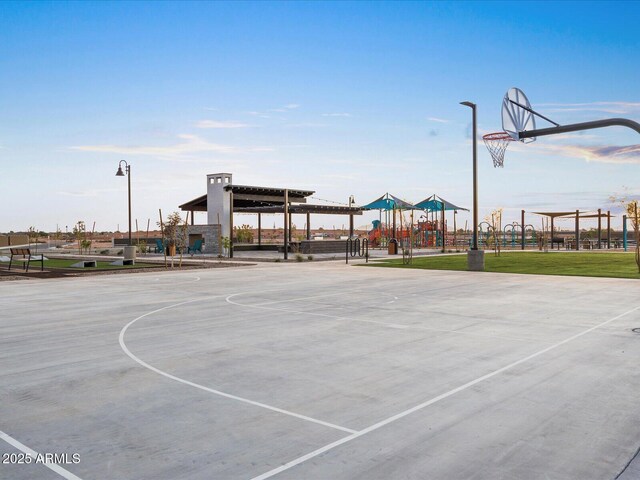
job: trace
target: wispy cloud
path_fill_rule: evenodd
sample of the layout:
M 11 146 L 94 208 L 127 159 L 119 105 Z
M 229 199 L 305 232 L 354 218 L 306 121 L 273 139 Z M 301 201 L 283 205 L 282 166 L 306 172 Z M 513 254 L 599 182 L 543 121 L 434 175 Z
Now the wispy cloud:
M 320 115 L 326 117 L 351 117 L 352 115 L 348 113 L 324 113 Z
M 433 122 L 442 123 L 447 123 L 451 122 L 449 120 L 435 117 L 428 117 L 427 121 L 428 120 Z
M 301 123 L 291 123 L 283 125 L 286 127 L 299 128 L 312 128 L 325 127 L 328 125 L 327 124 L 311 122 L 303 122 Z
M 195 124 L 195 128 L 206 129 L 224 129 L 245 128 L 250 126 L 248 124 L 236 121 L 227 121 L 205 120 L 201 120 Z
M 546 112 L 586 112 L 591 111 L 615 114 L 626 114 L 640 111 L 640 102 L 592 102 L 588 103 L 547 103 L 537 104 L 536 107 L 544 107 Z
M 169 158 L 173 158 L 206 152 L 211 152 L 225 154 L 233 154 L 251 152 L 272 151 L 272 147 L 253 147 L 245 148 L 219 144 L 210 142 L 195 135 L 183 134 L 178 136 L 182 141 L 173 145 L 163 146 L 142 146 L 138 145 L 130 146 L 108 145 L 85 145 L 68 147 L 77 151 L 105 153 L 115 153 L 125 155 L 145 155 Z
M 527 146 L 536 150 L 567 157 L 583 159 L 589 162 L 595 162 L 615 164 L 640 164 L 640 144 L 624 146 L 597 146 L 569 145 L 537 144 Z
M 97 191 L 81 191 L 76 192 L 72 191 L 59 191 L 55 193 L 62 196 L 81 197 L 95 197 L 99 194 L 98 193 Z
M 275 112 L 284 112 L 296 109 L 300 107 L 300 105 L 295 103 L 291 103 L 278 108 L 275 108 L 271 109 L 268 111 Z
M 100 194 L 116 191 L 118 190 L 113 188 L 108 189 L 104 188 L 102 189 L 93 189 L 81 191 L 57 191 L 56 194 L 64 196 L 79 197 L 96 197 Z
M 271 116 L 266 114 L 262 112 L 256 111 L 250 111 L 245 113 L 247 113 L 247 114 L 261 118 L 265 118 L 266 119 L 271 118 Z

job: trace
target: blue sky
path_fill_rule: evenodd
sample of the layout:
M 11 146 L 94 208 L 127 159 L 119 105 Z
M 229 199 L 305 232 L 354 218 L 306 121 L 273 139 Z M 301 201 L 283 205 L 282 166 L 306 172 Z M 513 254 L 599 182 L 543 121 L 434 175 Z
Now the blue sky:
M 207 173 L 232 172 L 236 184 L 279 186 L 317 190 L 315 197 L 345 204 L 350 194 L 362 205 L 388 192 L 414 203 L 434 193 L 462 206 L 472 207 L 470 110 L 458 104 L 465 99 L 477 103 L 480 134 L 500 130 L 500 103 L 509 86 L 524 89 L 535 108 L 562 124 L 612 117 L 640 118 L 640 43 L 637 31 L 640 3 L 632 2 L 463 2 L 413 3 L 267 2 L 153 2 L 1 2 L 0 7 L 0 150 L 3 210 L 0 231 L 63 228 L 81 219 L 98 230 L 126 229 L 126 180 L 114 176 L 120 158 L 132 164 L 133 216 L 143 225 L 157 220 L 158 207 L 168 213 L 182 203 L 205 193 Z M 608 202 L 611 194 L 639 195 L 640 142 L 636 133 L 617 127 L 542 139 L 533 144 L 509 146 L 504 169 L 494 169 L 484 146 L 479 142 L 480 216 L 502 207 L 506 223 L 519 219 L 519 211 L 617 209 Z M 322 217 L 314 222 L 327 226 L 347 224 L 346 217 Z M 377 216 L 370 213 L 356 223 L 362 226 Z M 241 216 L 235 223 L 254 223 L 253 216 Z M 463 213 L 457 219 L 462 223 L 470 217 Z

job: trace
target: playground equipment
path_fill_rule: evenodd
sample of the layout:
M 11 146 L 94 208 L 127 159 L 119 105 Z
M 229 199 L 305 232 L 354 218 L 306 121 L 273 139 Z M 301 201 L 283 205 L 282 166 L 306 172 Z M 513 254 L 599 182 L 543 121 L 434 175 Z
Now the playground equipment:
M 516 221 L 510 224 L 506 224 L 503 228 L 502 242 L 502 246 L 507 247 L 507 233 L 510 237 L 510 246 L 514 249 L 516 245 L 517 234 L 517 230 L 521 227 Z
M 429 232 L 430 231 L 434 233 L 432 243 L 433 241 L 433 246 L 437 246 L 441 247 L 443 252 L 445 251 L 447 227 L 445 216 L 445 212 L 453 210 L 454 212 L 454 237 L 453 242 L 455 246 L 456 227 L 455 222 L 455 216 L 458 210 L 470 211 L 468 209 L 455 205 L 434 194 L 418 203 L 415 206 L 424 210 L 428 213 L 432 213 L 432 217 L 439 212 L 440 214 L 440 228 L 437 228 L 437 220 L 434 226 L 433 224 L 434 218 L 432 218 L 432 226 L 436 229 L 429 229 L 425 231 Z M 427 233 L 425 240 L 429 247 L 429 238 Z
M 514 222 L 504 226 L 502 231 L 496 232 L 496 237 L 502 247 L 510 246 L 515 249 L 517 245 L 534 247 L 538 245 L 539 235 L 538 231 L 530 224 L 525 225 L 523 238 L 523 230 L 520 223 Z M 478 242 L 479 246 L 486 248 L 493 245 L 493 233 L 494 227 L 488 222 L 484 221 L 478 224 Z M 471 245 L 471 239 L 468 244 Z
M 416 206 L 397 197 L 386 192 L 385 194 L 361 208 L 364 210 L 380 210 L 380 216 L 379 224 L 374 224 L 374 231 L 370 232 L 369 238 L 374 246 L 385 247 L 391 239 L 397 239 L 398 230 L 396 222 L 398 211 L 402 215 L 402 210 L 416 210 Z M 402 219 L 401 215 L 400 228 L 400 236 L 404 238 L 404 232 Z M 386 224 L 382 224 L 382 215 L 384 211 Z M 392 224 L 392 229 L 388 228 L 389 224 Z
M 467 209 L 453 204 L 435 194 L 414 205 L 387 193 L 372 202 L 362 207 L 365 210 L 380 210 L 380 220 L 373 220 L 373 227 L 368 234 L 368 238 L 372 247 L 385 248 L 391 239 L 396 239 L 400 248 L 441 248 L 444 252 L 446 245 L 456 245 L 456 233 L 455 216 L 458 210 L 469 211 Z M 447 238 L 447 222 L 445 216 L 447 210 L 454 210 L 454 231 L 452 239 Z M 414 223 L 413 210 L 424 210 L 425 214 L 421 216 L 417 223 Z M 405 211 L 411 212 L 410 220 L 406 220 L 404 216 Z

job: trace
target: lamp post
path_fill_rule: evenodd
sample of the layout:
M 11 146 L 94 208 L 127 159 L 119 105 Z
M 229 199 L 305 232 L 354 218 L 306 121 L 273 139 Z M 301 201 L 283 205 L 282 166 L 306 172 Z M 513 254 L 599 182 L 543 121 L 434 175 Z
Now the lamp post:
M 471 249 L 468 253 L 467 258 L 468 270 L 473 270 L 484 271 L 484 251 L 478 249 L 478 207 L 477 162 L 477 105 L 469 101 L 459 102 L 462 105 L 472 108 L 472 134 L 473 156 L 473 224 L 472 245 Z
M 132 227 L 131 218 L 132 220 L 131 211 L 131 179 L 130 166 L 125 160 L 121 160 L 118 165 L 118 169 L 115 176 L 126 176 L 122 169 L 122 164 L 125 163 L 125 171 L 128 178 L 128 242 L 129 246 L 132 246 Z

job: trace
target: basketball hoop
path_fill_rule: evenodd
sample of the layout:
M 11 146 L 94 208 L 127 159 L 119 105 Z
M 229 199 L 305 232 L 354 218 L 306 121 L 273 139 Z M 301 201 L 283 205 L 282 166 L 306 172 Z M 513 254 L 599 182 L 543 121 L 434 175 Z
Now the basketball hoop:
M 497 132 L 484 135 L 483 140 L 493 160 L 494 167 L 503 167 L 504 155 L 507 148 L 510 142 L 514 141 L 511 135 L 504 131 L 502 132 Z

